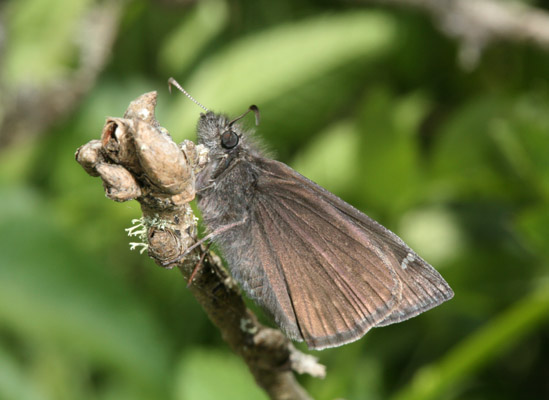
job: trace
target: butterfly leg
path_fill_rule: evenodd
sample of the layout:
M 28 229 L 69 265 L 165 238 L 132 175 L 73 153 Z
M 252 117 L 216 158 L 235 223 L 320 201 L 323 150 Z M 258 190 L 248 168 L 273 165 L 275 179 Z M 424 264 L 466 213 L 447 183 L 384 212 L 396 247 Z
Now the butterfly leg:
M 224 232 L 225 232 L 235 227 L 243 224 L 246 222 L 246 218 L 242 220 L 225 225 L 218 228 L 214 231 L 204 237 L 189 247 L 179 256 L 176 259 L 168 261 L 162 264 L 164 266 L 175 263 L 181 260 L 189 254 L 193 250 L 205 242 Z
M 187 288 L 191 285 L 193 281 L 195 276 L 200 269 L 203 264 L 204 259 L 211 245 L 211 244 L 212 243 L 208 244 L 206 249 L 202 254 L 200 259 L 196 265 L 195 266 L 187 282 Z

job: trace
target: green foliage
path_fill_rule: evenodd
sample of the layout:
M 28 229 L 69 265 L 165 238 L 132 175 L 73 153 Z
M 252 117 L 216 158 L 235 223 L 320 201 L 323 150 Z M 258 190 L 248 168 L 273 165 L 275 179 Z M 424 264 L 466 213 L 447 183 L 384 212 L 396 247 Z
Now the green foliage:
M 351 6 L 333 2 L 209 1 L 183 6 L 136 0 L 119 3 L 122 9 L 117 40 L 105 70 L 81 102 L 46 129 L 28 132 L 0 150 L 0 399 L 264 399 L 245 366 L 229 350 L 189 294 L 177 272 L 163 270 L 129 248 L 125 230 L 140 213 L 135 203 L 117 204 L 105 199 L 99 179 L 89 177 L 73 160 L 76 147 L 99 136 L 106 115 L 121 116 L 130 100 L 149 90 L 159 91 L 157 119 L 179 140 L 194 137 L 194 126 L 201 110 L 179 93 L 168 94 L 166 80 L 172 75 L 206 107 L 234 115 L 257 103 L 263 117 L 258 132 L 276 156 L 394 230 L 442 273 L 457 293 L 452 301 L 407 322 L 373 331 L 356 343 L 315 354 L 329 367 L 327 379 L 299 378 L 316 399 L 539 399 L 549 397 L 546 381 L 549 352 L 549 112 L 549 88 L 546 77 L 549 55 L 541 50 L 502 43 L 487 50 L 476 69 L 465 73 L 457 63 L 457 44 L 444 37 L 421 14 Z M 95 9 L 105 3 L 86 0 L 60 1 L 12 0 L 1 6 L 7 44 L 2 55 L 0 120 L 7 113 L 11 89 L 33 84 L 45 89 L 74 74 L 80 67 L 79 42 L 97 39 L 83 36 L 80 28 L 93 20 Z M 29 120 L 38 112 L 28 109 Z
M 43 84 L 56 79 L 66 73 L 69 66 L 75 58 L 77 49 L 74 36 L 75 26 L 84 16 L 91 2 L 90 0 L 83 0 L 67 2 L 63 0 L 56 0 L 45 2 L 38 0 L 23 0 L 9 3 L 6 10 L 7 29 L 6 33 L 10 39 L 10 45 L 6 50 L 6 60 L 3 64 L 5 71 L 4 81 L 11 84 L 32 81 Z
M 549 282 L 544 282 L 523 300 L 519 301 L 509 310 L 487 322 L 484 327 L 461 342 L 437 364 L 420 369 L 409 387 L 394 396 L 395 400 L 426 400 L 440 398 L 442 394 L 454 388 L 463 380 L 490 362 L 497 362 L 498 356 L 522 339 L 524 335 L 537 326 L 546 321 L 549 310 Z
M 175 399 L 181 400 L 192 399 L 213 400 L 222 399 L 259 400 L 267 399 L 266 395 L 255 383 L 253 377 L 249 373 L 243 361 L 234 355 L 223 351 L 197 348 L 182 355 L 175 374 Z

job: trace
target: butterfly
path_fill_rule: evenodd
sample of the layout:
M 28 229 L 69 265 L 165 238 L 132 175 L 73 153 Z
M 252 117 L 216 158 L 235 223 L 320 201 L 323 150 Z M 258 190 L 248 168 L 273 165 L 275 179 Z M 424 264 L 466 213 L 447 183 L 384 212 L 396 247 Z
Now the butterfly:
M 228 264 L 231 273 L 248 295 L 270 314 L 288 337 L 297 341 L 305 341 L 309 348 L 318 350 L 342 345 L 359 339 L 373 327 L 381 327 L 406 320 L 434 307 L 453 297 L 453 291 L 439 273 L 401 240 L 398 236 L 360 211 L 283 163 L 266 156 L 251 134 L 243 129 L 239 122 L 246 113 L 234 119 L 206 110 L 198 120 L 197 130 L 198 142 L 208 149 L 209 161 L 196 177 L 197 203 L 212 241 L 217 244 Z M 256 106 L 251 106 L 249 110 L 256 113 L 256 123 L 260 115 Z M 183 90 L 174 80 L 169 81 Z

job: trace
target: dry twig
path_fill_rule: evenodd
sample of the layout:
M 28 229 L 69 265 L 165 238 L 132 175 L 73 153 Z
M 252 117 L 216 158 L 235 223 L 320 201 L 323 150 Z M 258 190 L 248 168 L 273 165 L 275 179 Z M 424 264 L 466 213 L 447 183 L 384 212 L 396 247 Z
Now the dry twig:
M 156 91 L 143 95 L 132 103 L 123 118 L 108 118 L 104 128 L 101 140 L 93 140 L 76 150 L 76 158 L 89 175 L 102 177 L 107 197 L 117 201 L 139 200 L 144 215 L 138 225 L 129 229 L 129 234 L 140 236 L 145 242 L 133 244 L 148 250 L 148 254 L 161 266 L 174 261 L 196 241 L 196 220 L 188 203 L 194 198 L 194 175 L 207 161 L 207 154 L 203 148 L 187 140 L 179 147 L 155 119 Z M 187 282 L 198 262 L 203 263 L 189 288 L 234 352 L 243 358 L 259 385 L 274 399 L 310 399 L 308 395 L 295 379 L 292 370 L 320 377 L 324 376 L 324 368 L 314 357 L 300 353 L 280 331 L 263 326 L 246 306 L 236 283 L 227 273 L 218 257 L 201 247 L 191 252 L 183 261 L 176 263 Z
M 473 68 L 478 62 L 484 49 L 493 42 L 501 41 L 518 42 L 529 42 L 541 47 L 545 50 L 549 49 L 549 13 L 526 5 L 513 2 L 497 0 L 358 0 L 387 5 L 400 6 L 417 9 L 430 15 L 442 32 L 460 41 L 461 47 L 459 56 L 461 64 L 466 68 Z

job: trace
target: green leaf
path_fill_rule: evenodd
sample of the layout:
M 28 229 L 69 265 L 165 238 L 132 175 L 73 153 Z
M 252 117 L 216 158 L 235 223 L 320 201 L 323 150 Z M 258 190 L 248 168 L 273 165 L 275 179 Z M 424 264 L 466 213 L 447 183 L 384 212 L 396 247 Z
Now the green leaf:
M 503 99 L 490 96 L 485 96 L 471 100 L 456 111 L 440 130 L 438 139 L 433 149 L 433 176 L 434 180 L 433 193 L 443 199 L 458 196 L 491 196 L 508 192 L 505 182 L 505 178 L 494 165 L 494 145 L 488 133 L 490 124 L 500 119 L 505 113 L 506 103 Z
M 297 154 L 291 165 L 297 171 L 322 186 L 336 193 L 348 191 L 355 187 L 357 171 L 356 166 L 360 158 L 359 149 L 359 132 L 351 122 L 345 121 L 332 126 L 315 136 L 306 148 Z
M 549 205 L 546 203 L 535 206 L 525 208 L 519 212 L 515 219 L 517 230 L 524 240 L 529 250 L 533 250 L 537 254 L 542 254 L 546 257 L 549 256 Z
M 360 197 L 371 209 L 382 210 L 391 214 L 399 214 L 424 196 L 423 185 L 423 175 L 421 157 L 419 150 L 418 126 L 429 108 L 427 99 L 420 93 L 413 93 L 407 96 L 396 98 L 385 87 L 370 89 L 359 118 L 358 127 L 361 137 L 359 151 L 360 161 L 356 168 L 360 171 L 357 182 L 360 186 Z
M 256 400 L 267 399 L 266 395 L 257 385 L 243 361 L 231 353 L 217 350 L 203 349 L 194 349 L 183 354 L 176 372 L 175 400 L 197 399 L 204 400 Z
M 237 41 L 211 56 L 198 66 L 195 74 L 181 84 L 206 107 L 216 110 L 221 109 L 230 113 L 240 113 L 248 107 L 252 101 L 260 106 L 272 100 L 286 95 L 294 89 L 307 83 L 316 82 L 320 83 L 329 73 L 334 72 L 346 65 L 365 58 L 371 60 L 376 59 L 391 45 L 395 31 L 394 21 L 384 14 L 354 10 L 353 12 L 319 16 L 296 22 L 274 27 Z M 184 96 L 179 96 L 164 124 L 174 133 L 183 131 L 187 137 L 191 136 L 200 110 Z M 296 116 L 301 114 L 305 110 L 299 110 Z M 335 96 L 325 100 L 333 101 Z
M 6 11 L 7 32 L 11 42 L 6 51 L 4 63 L 4 81 L 13 84 L 20 82 L 27 84 L 31 81 L 41 83 L 54 80 L 66 74 L 77 55 L 75 39 L 80 33 L 83 41 L 85 32 L 79 30 L 82 24 L 85 13 L 89 11 L 90 0 L 51 0 L 47 1 L 37 0 L 19 0 L 9 2 Z
M 36 387 L 36 385 L 32 378 L 25 374 L 25 370 L 0 343 L 0 398 L 4 400 L 44 400 L 49 399 L 49 397 L 42 395 Z
M 425 367 L 418 372 L 410 384 L 391 398 L 395 400 L 422 400 L 439 399 L 480 369 L 492 362 L 530 332 L 534 330 L 549 319 L 549 282 L 542 282 L 535 290 L 500 315 L 487 322 L 479 331 L 465 339 L 454 348 L 439 362 L 433 365 Z
M 78 232 L 65 233 L 60 229 L 52 211 L 44 199 L 32 191 L 13 190 L 2 190 L 0 197 L 0 303 L 0 322 L 32 343 L 48 342 L 61 344 L 71 352 L 88 358 L 98 364 L 119 372 L 146 394 L 162 392 L 162 383 L 167 370 L 168 344 L 161 333 L 158 323 L 147 308 L 132 292 L 121 277 L 105 268 L 104 259 L 81 252 L 73 238 Z
M 547 112 L 549 103 L 546 99 L 531 95 L 523 95 L 512 102 L 509 113 L 491 124 L 489 133 L 505 164 L 506 170 L 509 176 L 509 181 L 517 186 L 518 192 L 524 192 L 534 195 L 541 195 L 544 199 L 549 200 L 549 161 L 546 150 L 549 146 L 549 116 Z
M 180 23 L 165 41 L 160 49 L 158 62 L 161 69 L 170 75 L 177 71 L 182 71 L 186 70 L 210 41 L 218 35 L 228 22 L 228 8 L 225 0 L 206 0 L 198 3 L 181 24 Z

